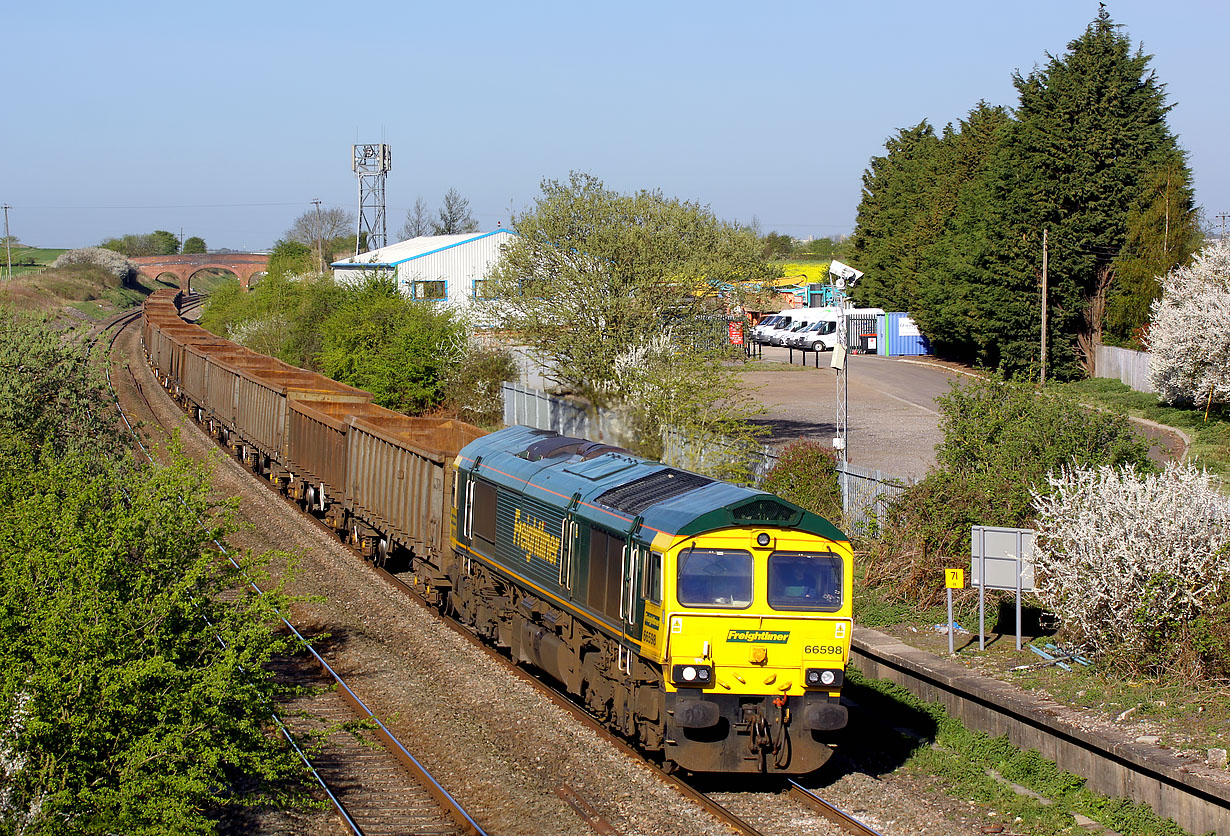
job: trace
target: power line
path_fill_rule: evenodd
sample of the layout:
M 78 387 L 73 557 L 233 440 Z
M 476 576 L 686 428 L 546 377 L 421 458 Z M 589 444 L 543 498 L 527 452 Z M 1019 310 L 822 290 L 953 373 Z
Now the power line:
M 28 210 L 135 210 L 168 209 L 230 208 L 246 208 L 299 206 L 303 205 L 305 201 L 293 202 L 217 204 L 144 205 L 111 206 L 99 205 L 56 206 L 40 205 L 28 205 L 13 207 Z

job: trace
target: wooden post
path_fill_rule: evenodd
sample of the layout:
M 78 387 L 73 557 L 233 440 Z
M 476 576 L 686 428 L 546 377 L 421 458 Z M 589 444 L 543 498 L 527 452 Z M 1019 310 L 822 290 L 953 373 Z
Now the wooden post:
M 1042 275 L 1041 314 L 1041 332 L 1040 381 L 1041 385 L 1045 385 L 1046 377 L 1047 344 L 1047 308 L 1048 286 L 1048 230 L 1044 228 L 1043 241 Z

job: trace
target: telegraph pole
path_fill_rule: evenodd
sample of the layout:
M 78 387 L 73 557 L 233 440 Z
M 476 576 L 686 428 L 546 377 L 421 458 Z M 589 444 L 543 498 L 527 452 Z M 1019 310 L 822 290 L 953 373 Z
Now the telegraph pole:
M 1047 308 L 1048 286 L 1048 229 L 1044 229 L 1043 236 L 1042 273 L 1041 320 L 1041 334 L 1040 381 L 1041 385 L 1045 385 L 1046 377 L 1047 342 Z
M 11 206 L 7 204 L 3 204 L 4 220 L 4 229 L 6 256 L 7 274 L 7 279 L 11 280 L 12 276 L 11 251 L 11 242 L 9 233 L 8 212 Z
M 323 232 L 320 211 L 321 199 L 316 199 L 311 201 L 315 206 L 317 224 L 316 231 L 316 238 L 318 257 L 319 271 L 324 272 L 323 249 Z
M 1226 237 L 1226 222 L 1230 214 L 1223 212 L 1215 216 L 1215 219 L 1219 220 L 1221 224 L 1221 233 L 1220 238 L 1224 241 Z

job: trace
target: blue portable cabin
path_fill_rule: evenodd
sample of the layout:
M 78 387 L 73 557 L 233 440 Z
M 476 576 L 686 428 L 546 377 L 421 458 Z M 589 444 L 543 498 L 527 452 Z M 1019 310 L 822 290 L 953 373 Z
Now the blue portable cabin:
M 877 317 L 877 353 L 882 356 L 924 356 L 932 353 L 929 341 L 920 331 L 908 313 L 894 312 L 883 314 Z

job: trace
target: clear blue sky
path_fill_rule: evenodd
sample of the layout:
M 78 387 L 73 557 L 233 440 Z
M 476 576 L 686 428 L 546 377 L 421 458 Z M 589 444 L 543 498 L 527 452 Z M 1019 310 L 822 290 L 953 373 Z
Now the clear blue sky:
M 543 178 L 565 178 L 571 168 L 591 172 L 619 191 L 652 188 L 710 205 L 719 216 L 802 237 L 851 232 L 865 167 L 894 131 L 926 119 L 938 128 L 965 115 L 980 100 L 1014 107 L 1013 70 L 1027 73 L 1080 35 L 1099 10 L 1096 0 L 1041 0 L 1029 3 L 808 2 L 430 3 L 213 2 L 188 4 L 41 0 L 7 5 L 0 34 L 7 95 L 0 131 L 0 202 L 11 204 L 11 231 L 29 245 L 83 247 L 111 236 L 163 229 L 204 237 L 211 248 L 261 249 L 270 246 L 315 199 L 354 211 L 358 205 L 350 145 L 386 141 L 394 153 L 386 190 L 391 237 L 419 194 L 435 209 L 450 186 L 465 195 L 484 230 L 531 204 Z M 1174 107 L 1168 122 L 1191 158 L 1197 199 L 1210 221 L 1230 208 L 1230 169 L 1226 149 L 1230 81 L 1223 62 L 1230 3 L 1107 0 L 1110 15 L 1147 54 Z

